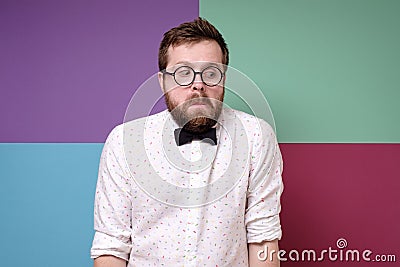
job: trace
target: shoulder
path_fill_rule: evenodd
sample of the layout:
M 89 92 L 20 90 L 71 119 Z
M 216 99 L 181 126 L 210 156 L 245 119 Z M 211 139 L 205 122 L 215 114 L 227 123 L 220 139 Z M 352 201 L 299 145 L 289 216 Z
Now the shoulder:
M 144 128 L 147 123 L 155 123 L 162 122 L 165 118 L 167 111 L 165 110 L 158 113 L 124 122 L 114 127 L 107 136 L 106 143 L 110 143 L 115 144 L 122 143 L 124 136 L 138 136 L 139 133 L 143 133 Z
M 227 112 L 232 112 L 235 116 L 235 118 L 239 120 L 246 130 L 247 133 L 249 137 L 274 138 L 275 138 L 275 131 L 274 129 L 269 123 L 262 119 L 255 116 L 242 111 L 237 110 L 233 109 L 231 109 Z

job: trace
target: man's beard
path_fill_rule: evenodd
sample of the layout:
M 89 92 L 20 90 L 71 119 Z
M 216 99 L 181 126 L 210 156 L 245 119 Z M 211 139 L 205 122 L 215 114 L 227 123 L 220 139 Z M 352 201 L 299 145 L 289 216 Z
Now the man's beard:
M 173 118 L 179 126 L 190 132 L 200 134 L 205 132 L 216 124 L 221 112 L 223 105 L 224 91 L 218 99 L 208 98 L 204 93 L 198 94 L 194 94 L 183 103 L 179 105 L 171 98 L 168 92 L 164 94 L 167 107 L 171 114 Z M 189 107 L 195 103 L 200 103 L 207 105 L 207 109 L 199 108 L 198 110 L 194 110 L 188 111 Z

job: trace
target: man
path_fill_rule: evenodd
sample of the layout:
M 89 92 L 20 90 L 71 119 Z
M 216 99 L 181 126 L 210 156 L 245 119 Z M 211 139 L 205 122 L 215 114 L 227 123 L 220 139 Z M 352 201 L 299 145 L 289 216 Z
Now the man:
M 104 146 L 100 164 L 95 203 L 95 235 L 91 252 L 95 267 L 114 266 L 280 266 L 276 254 L 281 233 L 279 216 L 280 208 L 280 197 L 283 189 L 282 178 L 282 159 L 273 130 L 266 122 L 243 112 L 223 107 L 224 89 L 228 59 L 228 49 L 222 36 L 213 25 L 203 19 L 199 18 L 191 22 L 181 24 L 165 33 L 159 49 L 159 82 L 164 94 L 168 110 L 117 126 L 110 134 Z M 264 254 L 273 252 L 272 256 L 263 261 Z

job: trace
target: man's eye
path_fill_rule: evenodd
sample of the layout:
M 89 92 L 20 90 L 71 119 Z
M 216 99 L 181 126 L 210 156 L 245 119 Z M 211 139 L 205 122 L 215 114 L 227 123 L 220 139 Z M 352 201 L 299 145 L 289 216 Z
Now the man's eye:
M 203 73 L 204 76 L 208 78 L 214 78 L 216 76 L 216 72 L 214 71 L 207 71 Z
M 189 70 L 179 70 L 176 74 L 179 76 L 184 77 L 189 76 L 191 75 L 191 71 Z

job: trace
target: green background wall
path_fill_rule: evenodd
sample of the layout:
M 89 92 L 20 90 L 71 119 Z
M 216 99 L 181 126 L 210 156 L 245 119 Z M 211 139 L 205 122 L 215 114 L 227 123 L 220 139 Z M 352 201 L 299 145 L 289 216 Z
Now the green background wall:
M 200 0 L 200 15 L 208 19 L 220 29 L 228 44 L 231 55 L 231 65 L 245 73 L 257 84 L 267 97 L 275 117 L 279 141 L 285 143 L 327 143 L 396 143 L 400 142 L 399 104 L 400 100 L 400 88 L 399 84 L 400 70 L 400 1 L 392 0 L 305 0 L 257 1 Z

